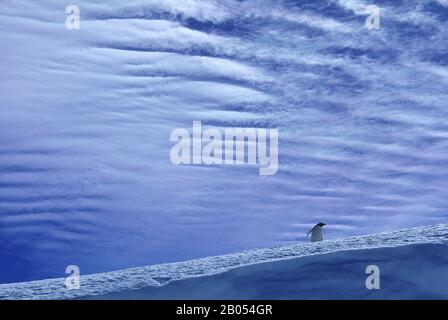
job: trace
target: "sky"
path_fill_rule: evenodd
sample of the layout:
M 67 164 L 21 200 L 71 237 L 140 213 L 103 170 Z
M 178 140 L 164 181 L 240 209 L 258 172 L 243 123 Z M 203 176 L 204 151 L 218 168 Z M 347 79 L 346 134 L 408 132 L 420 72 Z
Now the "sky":
M 141 0 L 119 1 L 2 0 L 0 18 L 0 198 L 0 283 L 64 276 L 67 264 L 79 265 L 82 274 L 188 259 L 304 241 L 308 229 L 320 221 L 325 222 L 325 240 L 446 222 L 448 202 L 447 192 L 448 138 L 448 2 L 440 0 L 362 2 L 357 0 L 297 1 L 256 0 L 252 1 Z M 274 176 L 260 176 L 255 165 L 173 165 L 170 161 L 170 133 L 177 128 L 191 128 L 193 121 L 201 121 L 204 126 L 222 128 L 243 127 L 277 129 L 279 134 L 279 170 Z M 66 29 L 66 6 L 75 4 L 80 8 L 80 30 Z M 366 7 L 373 4 L 380 8 L 380 30 L 365 28 Z

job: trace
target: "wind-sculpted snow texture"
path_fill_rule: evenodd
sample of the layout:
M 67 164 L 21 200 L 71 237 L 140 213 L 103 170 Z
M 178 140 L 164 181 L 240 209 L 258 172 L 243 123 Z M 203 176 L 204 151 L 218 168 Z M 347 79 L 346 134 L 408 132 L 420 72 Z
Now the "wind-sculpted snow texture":
M 55 279 L 0 285 L 0 299 L 68 299 L 93 296 L 138 289 L 152 286 L 158 287 L 182 280 L 219 274 L 237 268 L 269 262 L 288 260 L 344 251 L 383 248 L 389 248 L 412 245 L 437 244 L 445 248 L 448 244 L 448 225 L 435 225 L 437 226 L 422 227 L 387 233 L 307 244 L 290 245 L 264 249 L 258 249 L 227 255 L 211 257 L 183 262 L 148 266 L 98 274 L 86 275 L 81 277 L 81 286 L 79 290 L 66 290 L 65 285 L 65 279 Z M 431 259 L 431 255 L 429 254 L 420 259 Z M 394 255 L 387 257 L 390 261 L 394 262 Z M 441 262 L 440 257 L 432 257 L 437 262 Z M 360 279 L 363 284 L 364 274 L 360 274 Z M 445 265 L 438 268 L 445 268 L 448 273 Z M 300 273 L 300 269 L 294 272 Z M 398 273 L 402 270 L 394 270 Z M 432 270 L 426 270 L 429 274 Z M 352 258 L 357 255 L 353 253 Z M 412 294 L 412 287 L 409 292 Z M 325 291 L 325 286 L 321 291 Z
M 150 286 L 135 290 L 128 290 L 96 296 L 83 297 L 82 299 L 99 299 L 103 300 L 126 299 L 134 300 L 181 299 L 199 300 L 222 299 L 264 300 L 269 299 L 289 300 L 294 299 L 388 299 L 448 299 L 448 246 L 439 244 L 413 244 L 404 246 L 341 251 L 319 255 L 312 255 L 294 259 L 256 264 L 234 269 L 224 273 L 202 277 L 190 278 L 173 282 L 161 287 Z M 366 273 L 367 267 L 377 268 L 376 288 L 371 287 L 371 273 Z M 365 286 L 368 281 L 369 287 Z

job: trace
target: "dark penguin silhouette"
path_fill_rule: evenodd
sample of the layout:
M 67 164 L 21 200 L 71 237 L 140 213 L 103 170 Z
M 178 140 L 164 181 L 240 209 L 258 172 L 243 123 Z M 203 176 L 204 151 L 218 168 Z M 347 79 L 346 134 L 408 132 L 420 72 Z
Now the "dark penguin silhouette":
M 311 242 L 323 241 L 322 230 L 323 226 L 327 225 L 324 223 L 318 223 L 308 232 L 307 237 L 311 232 Z

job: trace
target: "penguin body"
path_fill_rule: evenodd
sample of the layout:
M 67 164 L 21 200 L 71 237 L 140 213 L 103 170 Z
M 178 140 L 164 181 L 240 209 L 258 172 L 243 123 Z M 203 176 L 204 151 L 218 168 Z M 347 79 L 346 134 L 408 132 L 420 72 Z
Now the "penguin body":
M 318 223 L 308 232 L 307 237 L 311 232 L 311 242 L 316 242 L 321 241 L 323 240 L 322 229 L 325 224 L 323 223 Z

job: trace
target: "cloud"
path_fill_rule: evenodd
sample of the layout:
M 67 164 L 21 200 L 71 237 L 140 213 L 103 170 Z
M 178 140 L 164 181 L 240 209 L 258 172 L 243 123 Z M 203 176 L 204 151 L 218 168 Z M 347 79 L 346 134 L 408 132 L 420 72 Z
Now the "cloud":
M 6 0 L 1 18 L 0 116 L 0 185 L 2 192 L 0 199 L 0 254 L 16 251 L 16 262 L 25 257 L 32 266 L 41 266 L 41 260 L 49 261 L 44 267 L 36 267 L 30 278 L 53 276 L 74 252 L 87 273 L 145 264 L 172 261 L 277 244 L 282 235 L 291 240 L 291 226 L 310 225 L 322 218 L 335 227 L 329 238 L 439 222 L 446 214 L 447 120 L 446 102 L 448 89 L 447 64 L 444 49 L 448 41 L 446 20 L 439 1 L 419 1 L 415 3 L 380 2 L 382 17 L 380 30 L 365 29 L 365 1 L 294 2 L 261 0 L 257 1 L 78 1 L 81 11 L 81 30 L 65 29 L 65 2 L 46 0 L 36 3 Z M 169 160 L 170 132 L 176 128 L 191 128 L 192 120 L 201 120 L 209 126 L 279 128 L 279 171 L 274 177 L 259 177 L 256 168 L 236 166 L 172 166 Z

